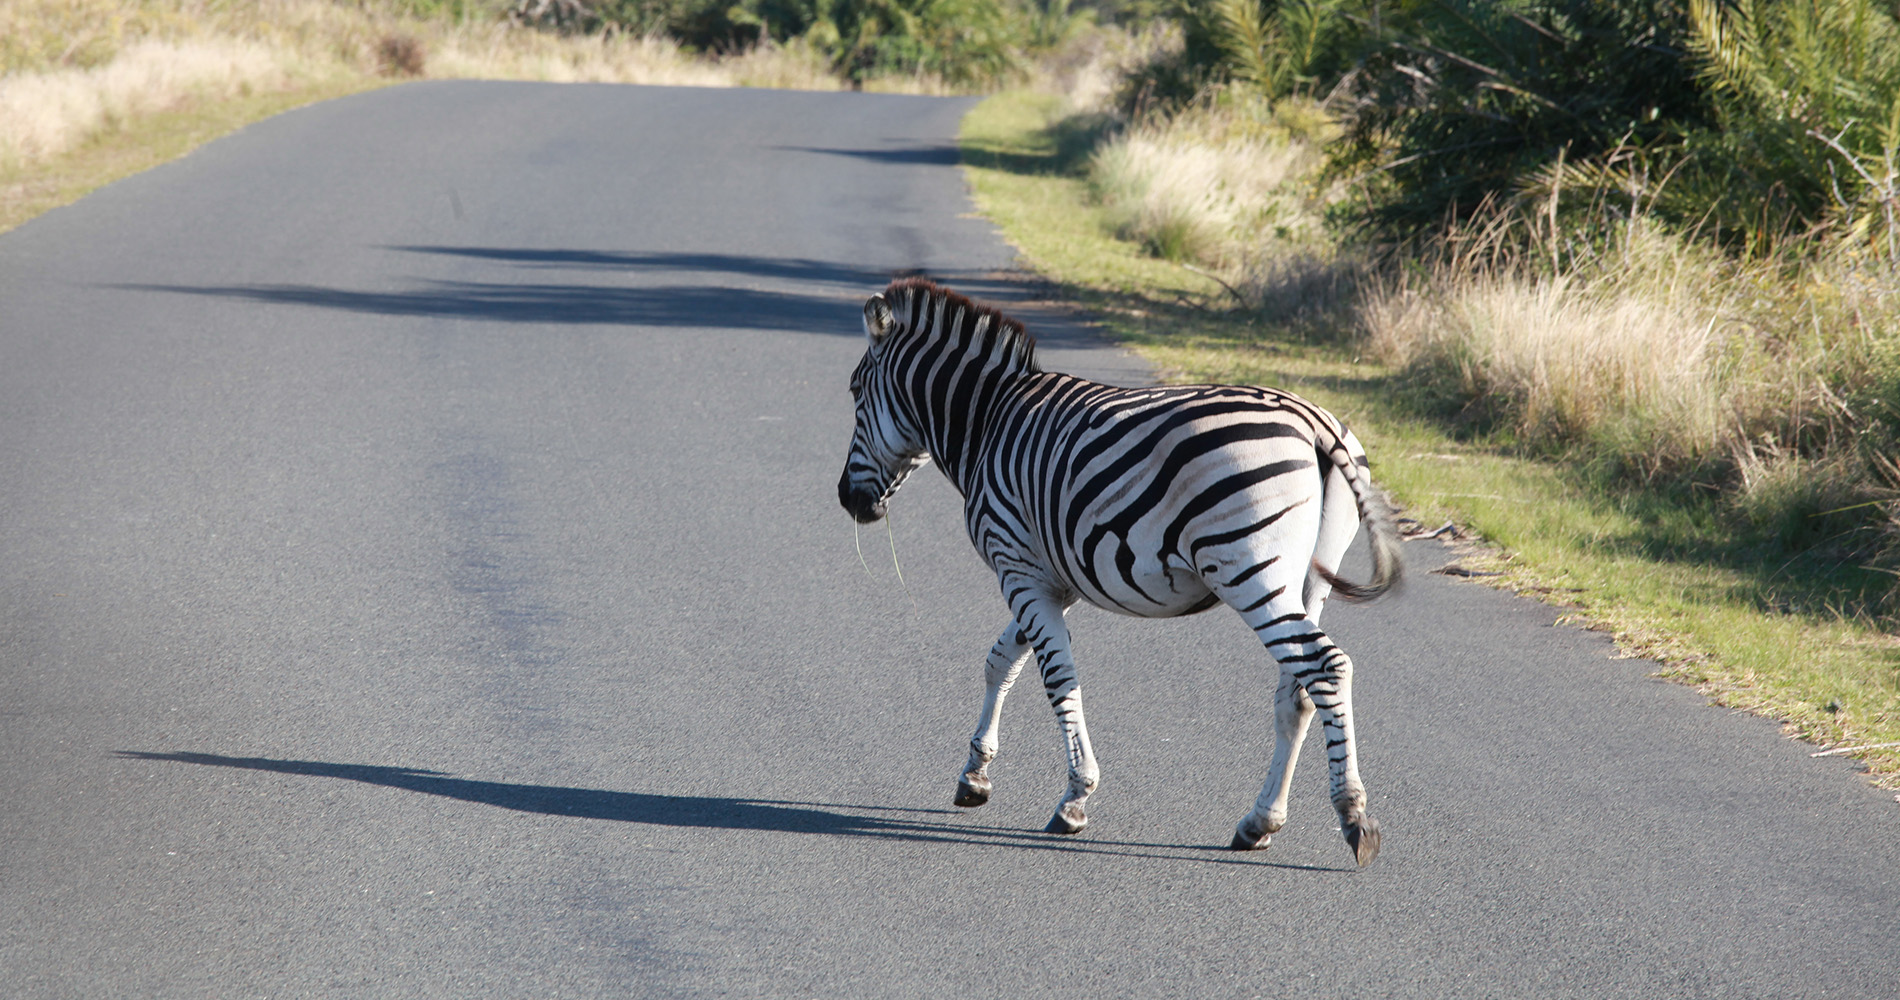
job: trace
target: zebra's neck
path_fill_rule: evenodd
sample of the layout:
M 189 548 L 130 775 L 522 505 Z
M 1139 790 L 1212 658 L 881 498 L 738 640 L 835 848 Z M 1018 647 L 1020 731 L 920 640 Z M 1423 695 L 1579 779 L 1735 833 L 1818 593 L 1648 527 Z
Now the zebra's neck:
M 1014 320 L 933 285 L 919 284 L 901 290 L 911 293 L 898 314 L 908 321 L 908 349 L 901 352 L 899 381 L 939 468 L 967 495 L 976 464 L 976 455 L 996 410 L 1017 380 L 1041 372 L 1035 358 L 1033 338 Z

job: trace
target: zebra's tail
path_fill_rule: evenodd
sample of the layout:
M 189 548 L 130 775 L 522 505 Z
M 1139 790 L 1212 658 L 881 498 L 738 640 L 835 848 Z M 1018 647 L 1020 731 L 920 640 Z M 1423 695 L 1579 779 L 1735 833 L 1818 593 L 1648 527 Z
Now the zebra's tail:
M 1337 467 L 1352 490 L 1361 521 L 1367 532 L 1372 558 L 1372 578 L 1362 585 L 1347 581 L 1314 561 L 1313 568 L 1333 589 L 1333 595 L 1350 603 L 1369 602 L 1397 588 L 1403 580 L 1402 544 L 1396 523 L 1396 511 L 1384 491 L 1372 483 L 1360 448 L 1349 432 L 1344 432 L 1334 448 L 1319 447 L 1319 454 Z

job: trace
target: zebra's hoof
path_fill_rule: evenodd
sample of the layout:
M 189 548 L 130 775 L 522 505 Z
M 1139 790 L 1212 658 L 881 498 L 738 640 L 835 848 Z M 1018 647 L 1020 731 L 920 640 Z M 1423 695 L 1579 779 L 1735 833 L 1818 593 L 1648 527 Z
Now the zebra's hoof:
M 991 797 L 992 783 L 985 777 L 966 775 L 960 778 L 953 804 L 958 807 L 973 808 L 986 804 Z
M 1358 866 L 1363 867 L 1369 864 L 1376 858 L 1380 848 L 1380 829 L 1378 823 L 1370 818 L 1362 816 L 1357 823 L 1343 823 L 1343 831 L 1348 844 L 1353 849 Z
M 1244 851 L 1263 850 L 1270 846 L 1270 836 L 1263 836 L 1256 840 L 1249 841 L 1237 832 L 1229 845 L 1231 850 L 1238 851 Z
M 1230 844 L 1230 850 L 1245 851 L 1265 849 L 1270 845 L 1271 835 L 1264 827 L 1256 827 L 1251 815 L 1237 825 L 1235 834 Z
M 1082 810 L 1066 802 L 1059 808 L 1045 828 L 1045 832 L 1060 835 L 1073 835 L 1082 831 L 1088 825 L 1088 819 Z

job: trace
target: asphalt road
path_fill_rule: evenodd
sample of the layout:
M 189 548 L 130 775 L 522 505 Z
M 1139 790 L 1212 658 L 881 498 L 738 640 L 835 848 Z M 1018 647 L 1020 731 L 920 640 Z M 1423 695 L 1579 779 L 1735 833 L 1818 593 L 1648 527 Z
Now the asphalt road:
M 1010 705 L 992 804 L 969 813 L 948 806 L 980 700 L 982 657 L 1006 615 L 941 476 L 920 475 L 858 549 L 834 493 L 852 421 L 845 379 L 861 348 L 857 306 L 894 271 L 919 268 L 980 294 L 1012 296 L 1008 249 L 970 212 L 949 142 L 966 101 L 891 96 L 430 82 L 353 97 L 280 116 L 0 236 L 0 996 L 41 997 L 1900 997 L 1900 807 L 1841 758 L 1815 758 L 1768 722 L 1713 708 L 1539 606 L 1424 572 L 1446 555 L 1414 542 L 1411 588 L 1395 601 L 1329 610 L 1329 629 L 1357 660 L 1362 762 L 1385 850 L 1357 871 L 1332 819 L 1316 744 L 1303 757 L 1289 826 L 1262 855 L 1222 851 L 1265 774 L 1275 670 L 1233 615 L 1147 623 L 1081 610 L 1072 619 L 1103 780 L 1082 838 L 1042 835 L 1063 771 L 1058 732 L 1033 684 Z M 1139 383 L 1141 365 L 1047 315 L 1048 365 Z

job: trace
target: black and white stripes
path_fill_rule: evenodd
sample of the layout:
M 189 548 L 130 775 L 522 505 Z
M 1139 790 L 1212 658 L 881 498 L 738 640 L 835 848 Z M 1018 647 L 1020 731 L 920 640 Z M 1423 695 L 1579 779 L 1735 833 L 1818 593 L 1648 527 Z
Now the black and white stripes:
M 1295 395 L 1263 388 L 1213 385 L 1121 389 L 1038 368 L 1033 339 L 1017 322 L 924 280 L 907 278 L 867 301 L 863 315 L 870 345 L 852 377 L 857 426 L 839 489 L 840 501 L 860 523 L 877 520 L 906 475 L 933 459 L 965 497 L 968 535 L 997 576 L 1011 615 L 986 662 L 986 698 L 955 802 L 966 807 L 987 802 L 1001 705 L 1023 664 L 1033 655 L 1068 746 L 1070 779 L 1048 830 L 1075 834 L 1087 824 L 1086 803 L 1100 776 L 1089 741 L 1063 613 L 1078 600 L 1144 618 L 1192 614 L 1223 602 L 1241 615 L 1282 667 L 1276 704 L 1276 743 L 1268 778 L 1254 809 L 1238 824 L 1232 847 L 1261 848 L 1284 822 L 1294 755 L 1315 712 L 1325 731 L 1334 805 L 1360 865 L 1371 861 L 1380 843 L 1356 766 L 1351 706 L 1352 662 L 1316 624 L 1327 596 L 1367 600 L 1391 589 L 1400 576 L 1399 546 L 1386 499 L 1371 482 L 1361 445 L 1332 415 Z M 1374 567 L 1369 584 L 1351 585 L 1334 574 L 1361 521 L 1369 531 Z

